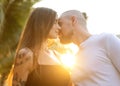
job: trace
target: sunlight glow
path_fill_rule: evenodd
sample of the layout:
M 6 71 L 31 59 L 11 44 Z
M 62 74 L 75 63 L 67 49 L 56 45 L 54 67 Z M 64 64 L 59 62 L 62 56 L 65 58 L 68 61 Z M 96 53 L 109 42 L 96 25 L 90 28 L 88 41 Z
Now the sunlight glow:
M 78 51 L 78 47 L 74 44 L 72 43 L 65 46 L 67 48 L 68 52 L 64 54 L 61 55 L 61 61 L 65 67 L 70 68 L 68 69 L 72 69 L 74 67 L 75 61 L 75 56 Z
M 72 43 L 68 44 L 64 47 L 66 47 L 72 51 L 70 52 L 72 55 L 77 53 L 79 49 L 78 46 Z
M 74 67 L 75 62 L 74 58 L 75 58 L 73 55 L 69 54 L 64 54 L 63 56 L 62 54 L 61 61 L 65 67 L 71 68 L 70 69 Z
M 59 15 L 63 12 L 67 10 L 74 9 L 80 10 L 82 12 L 86 12 L 87 16 L 88 16 L 87 23 L 88 29 L 90 32 L 90 33 L 94 34 L 98 34 L 104 32 L 106 32 L 116 34 L 120 34 L 120 29 L 119 31 L 120 25 L 120 12 L 119 7 L 120 9 L 119 0 L 43 0 L 39 2 L 32 6 L 35 8 L 36 7 L 48 7 L 53 9 L 57 11 L 58 15 Z M 67 67 L 71 68 L 74 67 L 75 62 L 74 58 L 76 57 L 74 57 L 75 53 L 79 50 L 78 49 L 75 45 L 71 44 L 70 44 L 66 46 L 68 50 L 68 52 L 67 53 L 62 55 L 61 60 L 63 64 Z M 51 43 L 52 45 L 52 42 Z
M 120 4 L 119 0 L 43 0 L 39 2 L 32 6 L 35 7 L 42 7 L 42 6 L 51 8 L 57 11 L 58 15 L 59 15 L 63 12 L 70 9 L 75 9 L 79 10 L 83 12 L 86 12 L 88 17 L 87 22 L 89 31 L 93 34 L 98 34 L 103 32 L 107 32 L 115 34 L 120 34 L 120 29 L 119 31 L 120 25 L 120 12 L 119 7 L 120 9 Z

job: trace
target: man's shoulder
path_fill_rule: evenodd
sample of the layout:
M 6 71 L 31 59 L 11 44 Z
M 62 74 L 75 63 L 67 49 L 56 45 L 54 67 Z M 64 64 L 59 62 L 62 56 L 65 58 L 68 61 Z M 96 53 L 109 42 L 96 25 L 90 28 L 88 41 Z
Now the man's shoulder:
M 101 43 L 101 44 L 105 42 L 110 38 L 112 37 L 110 36 L 114 36 L 110 33 L 106 33 L 105 32 L 103 33 L 98 34 L 94 35 L 93 36 L 94 41 L 93 39 L 94 43 L 95 41 Z
M 108 33 L 105 32 L 101 33 L 100 32 L 99 36 L 103 36 L 104 37 L 110 35 L 112 33 Z
M 101 33 L 97 36 L 103 39 L 106 39 L 114 35 L 112 33 L 108 33 L 104 32 L 105 33 Z

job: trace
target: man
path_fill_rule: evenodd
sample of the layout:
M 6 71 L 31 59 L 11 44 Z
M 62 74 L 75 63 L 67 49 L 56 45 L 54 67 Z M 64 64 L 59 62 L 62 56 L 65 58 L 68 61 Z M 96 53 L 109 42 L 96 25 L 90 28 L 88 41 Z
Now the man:
M 61 26 L 60 41 L 65 44 L 72 42 L 78 46 L 79 47 L 79 51 L 76 57 L 76 64 L 72 70 L 71 72 L 72 80 L 74 81 L 75 85 L 76 86 L 120 86 L 120 39 L 113 35 L 112 34 L 104 33 L 98 35 L 94 35 L 90 34 L 87 28 L 87 24 L 85 19 L 81 12 L 80 12 L 76 10 L 70 10 L 65 12 L 60 16 L 59 21 L 59 25 Z

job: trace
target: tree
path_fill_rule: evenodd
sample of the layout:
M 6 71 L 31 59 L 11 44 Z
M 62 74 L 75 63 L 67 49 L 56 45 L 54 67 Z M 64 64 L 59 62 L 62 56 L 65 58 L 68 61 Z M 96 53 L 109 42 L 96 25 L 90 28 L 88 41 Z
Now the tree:
M 15 51 L 17 43 L 19 39 L 20 34 L 23 27 L 28 16 L 30 11 L 31 11 L 32 7 L 32 5 L 41 0 L 0 0 L 0 74 L 2 77 L 3 78 L 2 81 L 0 79 L 0 86 L 1 86 L 2 83 L 5 78 L 5 77 L 8 73 L 11 67 L 13 62 L 13 58 Z

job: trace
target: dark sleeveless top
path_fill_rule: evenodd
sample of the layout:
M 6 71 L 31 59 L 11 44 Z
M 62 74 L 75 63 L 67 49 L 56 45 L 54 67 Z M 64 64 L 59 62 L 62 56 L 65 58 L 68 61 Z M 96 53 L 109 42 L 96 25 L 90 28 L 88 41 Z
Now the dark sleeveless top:
M 27 80 L 26 86 L 68 86 L 68 85 L 70 81 L 70 76 L 68 71 L 63 67 L 59 65 L 39 65 L 38 69 L 37 67 L 37 73 L 35 70 L 30 73 Z

